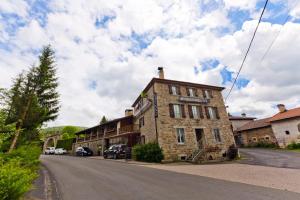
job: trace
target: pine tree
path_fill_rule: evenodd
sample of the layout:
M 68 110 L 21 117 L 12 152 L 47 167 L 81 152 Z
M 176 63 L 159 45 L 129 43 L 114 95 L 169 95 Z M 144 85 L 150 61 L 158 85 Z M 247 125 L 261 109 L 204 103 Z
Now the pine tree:
M 100 124 L 106 123 L 108 121 L 105 116 L 103 116 L 100 122 Z
M 28 130 L 32 130 L 40 126 L 45 122 L 56 119 L 58 115 L 59 107 L 59 96 L 56 90 L 58 85 L 56 75 L 56 70 L 54 64 L 54 53 L 50 46 L 47 46 L 43 48 L 41 56 L 39 57 L 40 63 L 38 67 L 32 67 L 26 76 L 25 80 L 20 75 L 20 78 L 16 80 L 14 85 L 11 90 L 11 96 L 10 101 L 8 122 L 16 122 L 16 129 L 12 143 L 9 151 L 12 151 L 15 147 L 19 136 L 22 129 L 25 128 Z

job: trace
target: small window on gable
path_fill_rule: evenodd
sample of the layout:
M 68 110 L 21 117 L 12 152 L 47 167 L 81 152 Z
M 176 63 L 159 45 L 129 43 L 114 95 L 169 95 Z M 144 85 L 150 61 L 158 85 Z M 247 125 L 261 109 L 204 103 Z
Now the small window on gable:
M 290 135 L 290 133 L 287 129 L 285 132 L 286 135 Z

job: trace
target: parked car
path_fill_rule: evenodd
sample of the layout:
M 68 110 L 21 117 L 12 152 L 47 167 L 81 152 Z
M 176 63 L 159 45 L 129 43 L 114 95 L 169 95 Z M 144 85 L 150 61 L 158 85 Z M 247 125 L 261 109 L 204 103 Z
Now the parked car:
M 78 147 L 76 150 L 76 155 L 79 156 L 92 156 L 93 155 L 93 151 L 87 147 Z
M 54 154 L 55 152 L 55 147 L 47 147 L 45 151 L 45 154 Z
M 105 150 L 104 153 L 103 157 L 106 159 L 107 158 L 119 159 L 120 158 L 126 158 L 127 146 L 128 145 L 122 144 L 115 144 L 117 145 L 113 145 L 108 148 L 110 149 Z
M 57 155 L 62 155 L 68 152 L 64 149 L 62 148 L 58 148 L 56 149 L 55 150 L 54 154 Z

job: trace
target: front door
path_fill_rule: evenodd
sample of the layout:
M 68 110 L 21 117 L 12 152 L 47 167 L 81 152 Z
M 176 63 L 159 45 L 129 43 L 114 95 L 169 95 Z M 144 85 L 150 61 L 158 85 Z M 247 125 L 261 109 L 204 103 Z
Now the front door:
M 198 147 L 198 149 L 203 149 L 204 143 L 204 134 L 203 129 L 202 129 L 198 128 L 200 129 L 195 129 L 196 139 Z

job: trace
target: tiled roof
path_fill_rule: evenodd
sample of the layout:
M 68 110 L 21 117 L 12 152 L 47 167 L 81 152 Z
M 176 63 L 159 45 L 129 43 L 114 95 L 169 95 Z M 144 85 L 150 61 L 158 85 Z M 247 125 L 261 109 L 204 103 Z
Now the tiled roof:
M 271 122 L 287 119 L 291 118 L 300 117 L 300 107 L 292 109 L 288 110 L 284 111 L 286 112 L 279 113 L 270 118 L 269 122 L 270 121 Z
M 263 118 L 265 119 L 255 120 L 250 122 L 242 126 L 235 131 L 243 131 L 247 130 L 260 128 L 267 127 L 271 125 L 269 121 L 271 119 L 269 118 Z
M 232 120 L 253 120 L 257 118 L 254 117 L 249 117 L 235 116 L 229 116 L 229 119 Z

